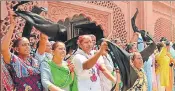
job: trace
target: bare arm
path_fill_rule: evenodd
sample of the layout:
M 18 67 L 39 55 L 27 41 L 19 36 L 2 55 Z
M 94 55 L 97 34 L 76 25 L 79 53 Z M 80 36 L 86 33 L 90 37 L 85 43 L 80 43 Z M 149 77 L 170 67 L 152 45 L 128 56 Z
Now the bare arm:
M 99 53 L 98 51 L 93 57 L 87 60 L 87 61 L 83 63 L 83 69 L 89 69 L 93 67 L 96 63 L 98 59 L 101 55 L 100 51 Z
M 11 56 L 10 51 L 9 49 L 12 35 L 16 24 L 15 25 L 14 17 L 12 15 L 12 10 L 10 13 L 10 26 L 9 30 L 6 34 L 5 36 L 4 34 L 4 37 L 2 41 L 2 44 L 1 49 L 4 60 L 7 64 L 10 64 L 10 60 Z
M 52 84 L 47 88 L 51 91 L 65 91 L 56 86 Z
M 105 65 L 106 64 L 101 64 L 100 66 L 102 70 L 102 72 L 105 76 L 105 77 L 114 83 L 116 83 L 116 79 L 115 78 L 107 69 Z
M 38 52 L 40 55 L 44 54 L 44 53 L 46 49 L 46 45 L 48 40 L 48 36 L 42 33 L 40 35 L 40 39 L 39 43 Z
M 103 56 L 103 53 L 105 53 L 107 49 L 107 43 L 106 42 L 102 42 L 102 44 L 99 51 L 91 58 L 87 60 L 87 61 L 83 63 L 83 69 L 89 69 L 93 67 L 96 63 L 98 59 L 102 54 Z
M 119 88 L 119 84 L 116 84 L 115 91 L 120 91 Z

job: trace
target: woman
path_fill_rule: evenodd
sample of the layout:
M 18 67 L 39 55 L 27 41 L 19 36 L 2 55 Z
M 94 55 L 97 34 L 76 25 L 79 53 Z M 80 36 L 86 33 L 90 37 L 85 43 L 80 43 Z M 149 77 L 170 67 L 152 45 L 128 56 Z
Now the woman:
M 152 91 L 157 91 L 157 83 L 156 70 L 157 64 L 155 59 L 156 49 L 153 55 L 152 53 L 152 73 L 153 71 L 152 76 L 152 80 L 153 78 L 152 83 Z
M 143 60 L 141 54 L 138 52 L 134 52 L 131 58 L 131 67 L 133 67 L 133 68 L 136 72 L 138 76 L 138 77 L 133 86 L 129 89 L 126 91 L 147 91 L 147 81 L 146 76 L 143 69 Z
M 99 60 L 99 57 L 105 53 L 106 53 L 107 47 L 107 43 L 105 42 L 103 42 L 100 48 L 100 50 L 99 50 L 93 55 L 92 56 L 91 52 L 93 45 L 91 36 L 87 35 L 82 35 L 81 37 L 80 35 L 77 41 L 77 43 L 79 47 L 76 52 L 72 60 L 75 66 L 75 71 L 77 76 L 78 84 L 78 90 L 76 91 L 101 91 L 100 81 L 99 74 L 98 75 L 99 71 L 97 70 L 98 66 L 96 65 L 98 58 Z
M 170 76 L 170 72 L 169 65 L 171 60 L 169 56 L 167 55 L 168 53 L 169 48 L 170 48 L 169 44 L 166 45 L 163 41 L 162 43 L 158 43 L 157 45 L 158 51 L 159 49 L 159 53 L 156 54 L 156 62 L 157 62 L 159 66 L 156 68 L 156 72 L 158 81 L 158 91 L 165 91 L 165 88 L 169 86 L 170 84 L 170 79 L 169 81 L 170 77 L 168 76 Z
M 98 60 L 97 64 L 99 65 L 99 70 L 100 70 L 99 74 L 100 78 L 101 90 L 104 91 L 110 91 L 112 87 L 116 82 L 118 80 L 113 76 L 116 76 L 115 71 L 114 65 L 111 58 L 109 54 L 106 53 L 104 56 L 100 56 L 102 57 Z M 119 78 L 119 76 L 116 77 Z
M 116 79 L 114 76 L 115 76 L 115 72 L 114 72 L 115 70 L 114 65 L 112 61 L 112 59 L 108 53 L 107 51 L 105 54 L 104 53 L 102 57 L 101 55 L 96 64 L 97 66 L 98 64 L 97 70 L 99 70 L 99 74 L 101 87 L 101 91 L 110 91 L 113 85 L 114 84 L 115 84 L 117 80 Z M 94 51 L 93 49 L 92 51 L 96 52 L 97 50 Z M 93 46 L 95 45 L 93 42 Z M 93 38 L 92 39 L 93 41 Z
M 9 30 L 4 37 L 2 41 L 2 45 L 1 48 L 3 57 L 6 64 L 8 64 L 9 67 L 8 68 L 10 72 L 13 82 L 14 82 L 16 91 L 32 90 L 33 91 L 41 91 L 42 89 L 41 83 L 40 80 L 40 73 L 39 69 L 38 62 L 37 60 L 31 57 L 30 56 L 30 44 L 28 39 L 24 37 L 17 39 L 14 44 L 14 48 L 17 55 L 10 53 L 9 47 L 11 39 L 15 26 L 15 22 L 12 15 L 12 12 L 10 12 L 10 22 L 11 24 Z
M 67 64 L 65 60 L 64 62 L 63 60 L 66 54 L 66 51 L 65 44 L 61 42 L 57 42 L 53 44 L 52 48 L 53 52 L 53 56 L 52 60 L 49 61 L 49 59 L 44 59 L 46 60 L 41 63 L 40 71 L 41 69 L 41 78 L 42 84 L 44 88 L 45 91 L 51 90 L 49 91 L 77 91 L 76 83 L 76 79 L 73 78 L 75 78 L 74 73 L 74 67 L 72 63 L 68 63 L 70 62 L 69 60 Z

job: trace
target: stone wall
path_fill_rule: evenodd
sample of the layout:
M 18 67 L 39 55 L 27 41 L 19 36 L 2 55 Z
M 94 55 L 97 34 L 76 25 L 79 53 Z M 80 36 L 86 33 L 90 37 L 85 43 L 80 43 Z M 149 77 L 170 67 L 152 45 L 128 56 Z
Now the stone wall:
M 135 1 L 60 1 L 62 2 L 54 1 L 33 1 L 33 3 L 29 3 L 24 5 L 20 7 L 21 9 L 30 11 L 34 5 L 45 7 L 48 9 L 48 13 L 41 13 L 41 15 L 55 22 L 61 21 L 59 20 L 65 21 L 66 18 L 72 19 L 74 15 L 80 15 L 80 14 L 90 19 L 90 21 L 94 22 L 97 24 L 95 25 L 100 25 L 106 37 L 110 39 L 120 38 L 121 39 L 123 43 L 129 42 L 132 36 L 133 32 L 131 24 L 131 19 L 135 12 L 137 7 L 139 9 L 139 13 L 137 19 L 136 18 L 136 23 L 139 29 L 143 29 L 149 32 L 154 38 L 157 42 L 161 37 L 165 36 L 170 40 L 175 40 L 175 8 L 175 1 L 171 1 L 173 2 L 171 3 L 168 1 L 139 1 L 141 2 Z M 6 9 L 1 9 L 1 17 L 3 20 L 1 20 L 1 37 L 8 31 L 9 25 L 9 18 L 7 15 L 7 11 L 2 11 Z M 19 17 L 16 18 L 17 25 L 16 25 L 14 33 L 13 38 L 14 39 L 21 35 L 25 22 L 25 20 L 24 20 Z M 11 7 L 18 3 L 17 1 L 2 1 L 8 6 L 6 7 Z M 40 34 L 37 30 L 33 28 L 32 32 L 35 33 Z M 4 19 L 2 17 L 6 17 Z

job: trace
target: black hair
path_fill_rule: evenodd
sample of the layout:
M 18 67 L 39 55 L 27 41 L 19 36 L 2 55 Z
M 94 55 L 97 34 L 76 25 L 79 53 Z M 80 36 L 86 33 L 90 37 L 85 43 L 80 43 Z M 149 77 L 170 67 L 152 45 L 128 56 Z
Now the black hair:
M 126 44 L 126 49 L 125 50 L 130 53 L 129 50 L 131 50 L 134 45 L 133 43 L 128 43 L 130 44 Z
M 32 34 L 31 33 L 30 37 L 34 37 L 35 40 L 37 37 L 36 35 Z
M 14 42 L 12 46 L 13 48 L 18 47 L 20 42 L 22 39 L 23 38 L 19 38 L 13 41 Z M 13 50 L 15 55 L 18 55 L 18 53 L 14 50 Z
M 158 42 L 156 46 L 157 46 L 158 51 L 160 52 L 163 46 L 163 43 L 162 42 Z
M 22 39 L 23 38 L 19 38 L 13 41 L 14 42 L 12 47 L 18 47 L 20 42 Z
M 166 46 L 170 46 L 170 42 L 168 40 L 165 42 Z
M 174 49 L 175 51 L 175 42 L 172 46 Z
M 165 45 L 167 46 L 171 45 L 170 44 L 169 40 L 165 37 L 161 37 L 160 42 L 165 41 Z
M 167 40 L 165 37 L 161 37 L 160 42 L 164 41 L 168 41 Z

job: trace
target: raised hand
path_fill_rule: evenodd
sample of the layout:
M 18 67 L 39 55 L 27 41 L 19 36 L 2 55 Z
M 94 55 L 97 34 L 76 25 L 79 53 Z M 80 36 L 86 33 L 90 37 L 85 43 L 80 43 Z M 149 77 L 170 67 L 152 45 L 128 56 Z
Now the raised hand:
M 107 53 L 108 47 L 107 42 L 104 41 L 101 43 L 100 50 L 101 55 L 105 55 Z
M 74 79 L 74 69 L 75 67 L 73 63 L 69 60 L 68 60 L 67 64 L 68 62 L 68 67 L 71 73 L 72 79 Z
M 139 12 L 137 7 L 136 10 L 136 14 L 140 13 Z
M 138 8 L 136 8 L 136 11 L 134 15 L 131 20 L 132 27 L 134 32 L 139 32 L 138 28 L 135 23 L 136 18 L 139 12 L 138 13 Z
M 15 14 L 11 9 L 9 9 L 9 13 L 11 26 L 15 26 L 16 25 L 15 20 L 15 16 L 14 18 Z
M 0 41 L 2 42 L 1 49 L 4 60 L 7 64 L 10 64 L 11 54 L 9 50 L 10 45 L 11 41 L 11 38 L 13 34 L 14 29 L 16 24 L 15 23 L 14 16 L 13 18 L 14 13 L 10 8 L 9 10 L 9 14 L 10 18 L 9 16 L 10 20 L 10 27 L 7 33 L 4 35 L 3 40 Z
M 73 63 L 70 62 L 72 61 L 68 61 L 68 67 L 70 71 L 70 72 L 74 72 L 74 69 L 75 67 Z

